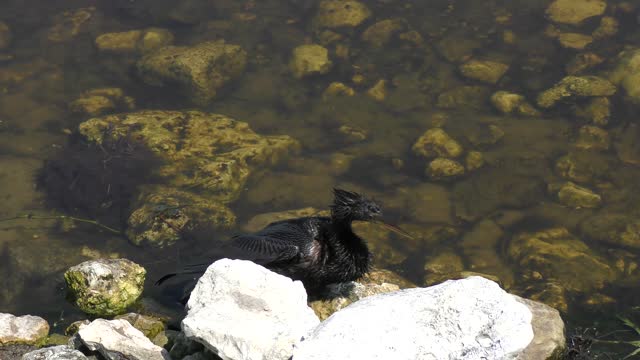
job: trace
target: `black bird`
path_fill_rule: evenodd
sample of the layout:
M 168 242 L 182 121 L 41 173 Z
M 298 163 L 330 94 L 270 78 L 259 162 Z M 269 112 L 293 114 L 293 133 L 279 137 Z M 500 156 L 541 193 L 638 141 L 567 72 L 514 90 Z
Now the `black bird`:
M 261 230 L 253 234 L 237 235 L 232 238 L 231 245 L 243 253 L 241 257 L 262 265 L 273 271 L 296 280 L 301 280 L 309 293 L 320 290 L 329 284 L 352 281 L 360 278 L 370 270 L 372 256 L 365 241 L 352 231 L 352 221 L 374 221 L 382 215 L 381 208 L 376 202 L 357 193 L 340 189 L 334 189 L 334 198 L 330 216 L 312 216 L 284 220 L 271 223 Z M 155 284 L 159 284 L 170 278 L 179 274 L 204 272 L 204 263 L 178 273 L 166 274 Z M 411 236 L 390 224 L 381 223 L 389 228 L 407 236 Z

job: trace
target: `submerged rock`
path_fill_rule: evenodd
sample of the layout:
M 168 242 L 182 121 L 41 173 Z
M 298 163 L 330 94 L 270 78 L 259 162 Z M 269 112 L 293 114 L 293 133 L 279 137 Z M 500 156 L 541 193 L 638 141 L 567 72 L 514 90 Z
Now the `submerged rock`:
M 561 33 L 556 37 L 561 46 L 565 48 L 577 50 L 582 50 L 586 48 L 590 44 L 594 41 L 593 37 L 589 35 L 578 33 L 568 32 L 570 33 Z
M 608 150 L 610 146 L 610 139 L 609 135 L 607 131 L 598 127 L 586 125 L 581 127 L 579 131 L 578 138 L 575 144 L 576 147 L 582 149 Z
M 301 78 L 307 76 L 327 73 L 331 69 L 332 63 L 328 56 L 328 50 L 320 45 L 314 44 L 300 45 L 294 49 L 291 61 L 289 66 L 293 75 L 297 78 Z
M 67 286 L 75 305 L 88 314 L 99 316 L 111 316 L 121 314 L 138 299 L 143 289 L 146 270 L 137 264 L 127 259 L 102 259 L 87 261 L 68 269 L 64 275 Z
M 610 109 L 611 105 L 609 99 L 606 97 L 595 97 L 588 102 L 585 106 L 576 106 L 575 111 L 575 115 L 579 117 L 587 120 L 593 124 L 599 126 L 605 126 L 609 123 L 609 119 L 611 115 Z
M 407 26 L 406 20 L 397 18 L 395 19 L 388 19 L 380 21 L 368 27 L 362 34 L 362 38 L 366 43 L 375 48 L 382 48 L 390 41 L 393 35 L 406 30 Z
M 586 188 L 577 185 L 571 182 L 568 182 L 562 186 L 558 192 L 558 198 L 560 202 L 568 206 L 576 208 L 593 208 L 598 207 L 601 203 L 601 196 Z
M 70 10 L 68 10 L 54 16 L 53 19 L 53 25 L 47 30 L 47 39 L 53 42 L 66 42 L 71 40 L 80 34 L 88 31 L 97 15 L 96 7 L 86 7 Z
M 186 336 L 204 344 L 207 348 L 225 359 L 283 359 L 289 359 L 293 350 L 293 346 L 311 329 L 319 323 L 318 318 L 307 305 L 307 295 L 302 283 L 274 273 L 249 261 L 222 259 L 212 264 L 198 282 L 187 304 L 188 315 L 182 322 L 182 328 Z
M 332 29 L 346 27 L 356 27 L 371 16 L 371 12 L 365 4 L 358 1 L 350 0 L 323 0 L 318 4 L 318 9 L 313 21 L 315 28 L 330 28 Z
M 465 77 L 491 84 L 496 84 L 509 69 L 509 65 L 500 62 L 488 60 L 471 60 L 460 65 L 460 71 Z
M 27 345 L 35 345 L 39 344 L 45 340 L 49 333 L 49 325 L 46 320 L 40 317 L 29 315 L 20 316 L 18 317 L 11 314 L 4 313 L 0 313 L 0 346 L 5 346 L 14 344 Z
M 79 131 L 88 141 L 100 144 L 110 138 L 116 140 L 131 136 L 145 144 L 149 149 L 168 163 L 157 171 L 170 185 L 195 191 L 200 191 L 212 201 L 230 202 L 238 197 L 253 169 L 266 165 L 274 164 L 287 155 L 298 150 L 300 143 L 288 136 L 261 136 L 250 129 L 247 123 L 234 120 L 226 116 L 196 111 L 156 111 L 150 110 L 91 119 L 79 125 Z
M 516 236 L 511 240 L 508 249 L 508 254 L 511 259 L 522 268 L 539 273 L 542 279 L 551 279 L 556 281 L 566 290 L 585 293 L 602 287 L 607 283 L 615 279 L 614 272 L 608 263 L 591 249 L 582 241 L 577 238 L 564 228 L 553 228 L 533 233 L 523 233 Z
M 495 283 L 480 277 L 471 277 L 463 280 L 451 281 L 428 288 L 409 289 L 396 292 L 368 297 L 338 312 L 321 324 L 303 341 L 295 347 L 293 360 L 316 359 L 411 359 L 434 358 L 477 359 L 482 358 L 495 359 L 516 357 L 525 359 L 535 359 L 531 357 L 520 357 L 522 352 L 535 350 L 536 359 L 548 358 L 564 344 L 562 322 L 558 314 L 549 309 L 541 323 L 552 324 L 559 328 L 554 330 L 553 348 L 548 350 L 526 349 L 530 346 L 541 347 L 540 340 L 534 340 L 532 312 L 520 299 L 505 292 Z M 536 310 L 536 314 L 544 315 L 542 311 Z
M 135 100 L 131 97 L 125 95 L 122 89 L 118 88 L 97 88 L 86 91 L 78 98 L 70 103 L 69 107 L 71 111 L 87 116 L 99 116 L 108 113 L 130 111 L 135 108 Z
M 129 53 L 136 52 L 145 53 L 171 44 L 174 38 L 173 34 L 168 30 L 160 28 L 150 28 L 142 30 L 133 30 L 122 32 L 106 33 L 101 35 L 96 38 L 95 43 L 98 50 L 121 53 Z
M 538 95 L 537 102 L 540 107 L 547 108 L 551 107 L 561 100 L 571 97 L 583 97 L 610 96 L 616 93 L 616 88 L 614 84 L 603 78 L 595 76 L 567 76 L 551 88 Z
M 443 180 L 452 179 L 460 176 L 465 173 L 465 169 L 463 165 L 454 160 L 445 158 L 436 158 L 429 163 L 426 169 L 426 175 L 435 180 Z
M 5 22 L 1 21 L 0 22 L 0 50 L 2 50 L 8 47 L 11 41 L 12 37 L 11 31 L 9 27 Z
M 81 325 L 73 340 L 77 348 L 83 345 L 92 351 L 97 351 L 107 359 L 118 359 L 122 356 L 134 359 L 157 360 L 171 360 L 168 351 L 154 344 L 142 333 L 125 320 L 121 319 L 113 320 L 97 319 L 88 324 Z
M 137 62 L 137 68 L 140 75 L 146 83 L 156 86 L 167 86 L 178 85 L 188 92 L 191 100 L 198 105 L 207 105 L 216 97 L 221 88 L 244 72 L 247 59 L 247 54 L 240 46 L 227 44 L 222 41 L 209 41 L 189 47 L 181 46 L 166 46 L 150 53 Z
M 640 219 L 628 215 L 617 213 L 603 212 L 585 219 L 580 225 L 580 229 L 582 233 L 589 238 L 600 242 L 612 245 L 636 249 L 640 249 Z
M 412 147 L 413 152 L 417 155 L 427 158 L 443 157 L 448 158 L 455 158 L 459 156 L 463 153 L 463 148 L 456 140 L 451 137 L 441 128 L 434 128 L 426 131 L 423 135 L 418 138 Z
M 532 105 L 527 102 L 524 96 L 515 93 L 511 93 L 504 91 L 498 91 L 491 96 L 491 103 L 501 112 L 505 114 L 509 114 L 513 113 L 524 116 L 536 116 L 540 114 Z
M 235 224 L 236 216 L 229 208 L 219 201 L 212 201 L 210 197 L 204 196 L 192 191 L 182 191 L 176 188 L 158 185 L 159 186 L 142 186 L 140 194 L 132 206 L 135 210 L 131 213 L 127 221 L 126 237 L 135 245 L 150 245 L 156 247 L 164 247 L 176 243 L 183 235 L 185 231 L 208 229 L 229 229 Z
M 606 0 L 555 0 L 550 4 L 546 10 L 546 14 L 553 22 L 574 25 L 578 25 L 585 20 L 591 17 L 603 14 L 607 6 Z
M 640 49 L 630 49 L 621 52 L 618 56 L 617 63 L 613 70 L 610 72 L 608 77 L 614 84 L 619 85 L 625 90 L 627 98 L 634 104 L 640 104 Z
M 623 128 L 614 145 L 615 145 L 616 152 L 618 157 L 622 162 L 634 165 L 640 165 L 640 142 L 638 141 L 640 134 L 640 126 L 634 123 L 630 123 Z
M 580 183 L 587 183 L 605 180 L 610 176 L 611 166 L 611 161 L 608 156 L 602 154 L 597 152 L 587 151 L 572 151 L 567 155 L 563 156 L 556 161 L 555 168 L 558 174 L 565 179 Z

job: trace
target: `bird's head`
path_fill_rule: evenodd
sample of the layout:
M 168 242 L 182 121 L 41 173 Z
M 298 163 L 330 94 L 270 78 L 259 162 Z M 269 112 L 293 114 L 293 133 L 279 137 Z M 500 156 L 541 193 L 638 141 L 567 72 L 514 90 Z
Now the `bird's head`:
M 332 219 L 342 222 L 363 221 L 376 222 L 393 231 L 399 234 L 413 239 L 412 235 L 394 225 L 385 222 L 380 219 L 382 212 L 381 208 L 374 200 L 366 198 L 358 193 L 334 188 L 334 203 L 330 206 Z
M 372 221 L 381 216 L 382 212 L 380 207 L 374 200 L 368 199 L 358 193 L 340 189 L 334 189 L 334 203 L 330 206 L 331 210 L 331 214 L 334 219 L 350 221 Z

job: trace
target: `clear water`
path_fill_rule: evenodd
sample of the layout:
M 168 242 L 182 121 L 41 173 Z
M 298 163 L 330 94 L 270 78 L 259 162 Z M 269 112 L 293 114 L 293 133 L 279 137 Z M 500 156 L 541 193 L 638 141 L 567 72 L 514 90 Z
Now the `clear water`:
M 321 41 L 312 24 L 318 1 L 309 0 L 223 1 L 152 1 L 148 0 L 72 1 L 4 0 L 0 6 L 0 19 L 10 27 L 13 39 L 0 53 L 0 194 L 0 312 L 41 315 L 53 323 L 53 331 L 62 332 L 67 324 L 84 316 L 65 300 L 62 273 L 71 266 L 95 256 L 123 256 L 144 265 L 148 271 L 147 297 L 166 302 L 167 291 L 151 286 L 156 277 L 200 255 L 214 240 L 227 238 L 257 214 L 312 206 L 322 210 L 331 200 L 331 187 L 341 186 L 365 192 L 381 200 L 390 219 L 418 236 L 414 241 L 369 228 L 362 229 L 370 238 L 378 266 L 389 268 L 420 285 L 425 285 L 425 264 L 446 252 L 460 260 L 464 270 L 495 276 L 512 292 L 540 299 L 554 306 L 563 303 L 568 327 L 597 327 L 600 334 L 627 329 L 615 316 L 623 314 L 632 318 L 638 315 L 638 246 L 624 247 L 591 238 L 583 230 L 586 219 L 620 213 L 639 218 L 639 167 L 619 160 L 615 147 L 581 155 L 595 167 L 607 164 L 597 177 L 581 184 L 603 195 L 598 209 L 576 209 L 559 204 L 554 185 L 564 181 L 555 165 L 559 158 L 574 152 L 579 128 L 587 123 L 574 114 L 573 105 L 584 105 L 584 100 L 568 101 L 532 117 L 500 114 L 486 99 L 498 89 L 522 94 L 533 104 L 538 94 L 566 76 L 565 67 L 579 51 L 566 49 L 544 33 L 550 22 L 543 16 L 550 1 L 479 1 L 475 0 L 421 1 L 378 0 L 365 2 L 373 14 L 362 26 L 341 32 L 343 39 L 328 45 L 334 65 L 329 74 L 297 80 L 289 74 L 288 63 L 294 46 Z M 113 235 L 87 223 L 64 229 L 58 216 L 66 214 L 90 219 L 85 212 L 50 207 L 45 194 L 35 187 L 36 172 L 68 142 L 69 133 L 87 118 L 70 112 L 68 104 L 88 89 L 116 86 L 135 99 L 137 109 L 196 109 L 223 114 L 247 123 L 259 134 L 287 134 L 302 142 L 302 152 L 283 164 L 258 171 L 251 176 L 239 200 L 230 204 L 238 219 L 236 227 L 160 249 L 132 246 L 125 237 Z M 153 88 L 144 84 L 133 69 L 138 54 L 113 55 L 97 51 L 93 41 L 99 34 L 158 26 L 174 33 L 176 45 L 190 45 L 217 39 L 242 46 L 250 55 L 246 72 L 208 106 L 194 106 L 184 94 L 172 88 Z M 611 272 L 604 281 L 580 267 L 581 261 L 558 260 L 546 274 L 534 262 L 522 263 L 509 252 L 510 244 L 522 234 L 538 232 L 563 227 Z M 469 150 L 482 151 L 486 165 L 452 181 L 434 181 L 423 174 L 427 160 L 413 154 L 410 148 L 424 131 L 442 123 L 448 134 Z M 615 57 L 625 46 L 640 46 L 640 26 L 636 20 L 640 5 L 630 2 L 609 1 L 605 14 L 619 20 L 618 33 L 593 43 L 588 49 L 605 60 L 584 73 L 598 75 L 615 65 Z M 375 49 L 361 39 L 361 33 L 374 22 L 393 18 L 402 19 L 402 32 L 415 31 L 424 39 L 418 47 L 394 36 L 382 49 Z M 495 84 L 486 84 L 461 76 L 457 65 L 471 58 L 489 59 L 510 64 L 507 73 Z M 604 127 L 615 144 L 636 120 L 638 107 L 625 100 L 621 90 L 611 98 L 611 121 Z M 48 39 L 62 12 L 94 6 L 91 17 L 63 42 Z M 446 107 L 440 95 L 462 86 L 480 86 L 475 96 Z M 341 82 L 355 89 L 356 96 L 322 97 L 331 82 Z M 387 80 L 386 99 L 378 103 L 365 93 L 379 79 Z M 337 130 L 343 125 L 366 132 L 366 140 L 355 143 Z M 598 26 L 599 16 L 577 27 L 559 27 L 588 34 Z M 346 171 L 331 164 L 337 153 L 354 157 Z M 550 282 L 566 290 L 561 300 L 546 291 Z M 349 48 L 348 56 L 337 57 L 336 44 Z M 606 338 L 634 338 L 633 333 L 618 332 Z M 505 135 L 497 140 L 491 126 L 499 128 Z M 36 215 L 29 219 L 12 219 L 30 213 Z M 485 225 L 498 225 L 497 235 Z M 622 355 L 627 348 L 609 350 Z M 362 75 L 362 84 L 353 75 Z

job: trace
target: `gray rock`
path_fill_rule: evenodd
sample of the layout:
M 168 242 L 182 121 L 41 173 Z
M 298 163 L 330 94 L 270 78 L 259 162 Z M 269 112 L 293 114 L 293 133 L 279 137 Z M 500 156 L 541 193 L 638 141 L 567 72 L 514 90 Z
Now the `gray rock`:
M 532 325 L 534 333 L 534 338 L 524 351 L 519 355 L 518 360 L 528 360 L 551 359 L 559 358 L 565 346 L 565 331 L 564 324 L 558 310 L 542 303 L 514 296 L 520 302 L 528 307 L 532 314 Z
M 86 360 L 87 358 L 82 352 L 78 351 L 67 345 L 61 345 L 52 347 L 44 348 L 29 352 L 22 357 L 22 360 Z
M 397 292 L 368 297 L 334 314 L 314 330 L 306 339 L 296 346 L 293 360 L 322 359 L 476 359 L 515 359 L 530 344 L 534 337 L 531 311 L 492 281 L 479 277 L 470 277 L 462 280 L 450 281 L 428 288 L 407 289 Z
M 31 345 L 39 342 L 46 338 L 49 332 L 49 326 L 46 320 L 40 317 L 28 315 L 17 317 L 13 315 L 5 313 L 0 313 L 0 346 L 15 344 L 20 344 Z
M 311 329 L 320 322 L 311 308 L 307 307 L 307 295 L 302 283 L 274 273 L 250 261 L 222 259 L 212 264 L 198 282 L 187 304 L 188 314 L 182 322 L 182 328 L 186 336 L 197 340 L 226 360 L 235 359 L 289 359 L 293 350 L 293 346 Z
M 122 355 L 135 359 L 154 360 L 171 360 L 168 352 L 164 349 L 152 343 L 143 333 L 136 329 L 128 322 L 122 319 L 113 320 L 97 319 L 86 325 L 81 325 L 79 330 L 74 339 L 76 345 L 82 344 L 93 351 L 97 351 L 106 358 L 110 360 L 116 360 Z

